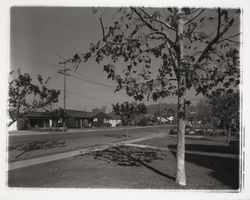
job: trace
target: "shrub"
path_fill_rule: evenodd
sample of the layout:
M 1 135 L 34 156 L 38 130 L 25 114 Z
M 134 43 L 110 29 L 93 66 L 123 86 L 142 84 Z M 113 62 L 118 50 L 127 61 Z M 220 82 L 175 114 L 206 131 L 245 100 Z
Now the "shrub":
M 28 129 L 28 120 L 25 118 L 21 118 L 17 120 L 17 130 L 24 130 Z
M 196 129 L 196 134 L 199 135 L 204 135 L 204 130 L 200 129 Z
M 112 124 L 110 123 L 105 123 L 104 126 L 107 127 L 112 127 Z
M 144 126 L 148 125 L 148 119 L 147 118 L 143 118 L 139 121 L 138 125 L 140 126 Z
M 176 135 L 177 133 L 177 129 L 170 129 L 169 134 L 172 135 Z
M 122 122 L 118 122 L 120 123 L 116 124 L 116 128 L 118 126 L 122 126 Z
M 83 122 L 83 126 L 84 128 L 88 128 L 89 126 L 88 120 L 86 119 L 84 119 Z

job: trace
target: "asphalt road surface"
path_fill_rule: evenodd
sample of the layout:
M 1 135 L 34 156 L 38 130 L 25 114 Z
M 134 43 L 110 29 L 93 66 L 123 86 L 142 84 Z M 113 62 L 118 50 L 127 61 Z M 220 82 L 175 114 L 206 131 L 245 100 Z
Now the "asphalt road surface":
M 21 160 L 25 160 L 31 158 L 54 154 L 64 152 L 80 149 L 94 147 L 100 145 L 112 143 L 139 138 L 152 135 L 153 134 L 162 133 L 166 132 L 166 134 L 169 132 L 170 126 L 166 126 L 164 127 L 142 127 L 130 128 L 128 131 L 125 129 L 102 130 L 86 132 L 86 131 L 81 132 L 58 133 L 41 134 L 21 135 L 23 136 L 13 135 L 9 135 L 9 162 Z

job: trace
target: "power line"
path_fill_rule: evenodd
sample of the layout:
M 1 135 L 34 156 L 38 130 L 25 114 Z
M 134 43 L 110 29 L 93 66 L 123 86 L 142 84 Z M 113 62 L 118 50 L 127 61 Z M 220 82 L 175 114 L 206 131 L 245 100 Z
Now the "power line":
M 77 74 L 78 76 L 71 74 L 72 79 L 73 78 L 77 78 L 75 79 L 81 80 L 85 82 L 90 82 L 88 83 L 99 85 L 106 88 L 111 89 L 113 91 L 114 91 L 114 87 L 110 85 L 105 84 L 98 81 L 96 81 L 87 77 L 72 70 L 70 71 L 73 72 Z M 62 69 L 63 68 L 57 65 L 46 62 L 39 60 L 26 57 L 14 55 L 10 55 L 17 58 L 19 58 L 29 60 L 29 61 L 38 63 L 46 65 L 51 66 Z M 50 66 L 49 68 L 51 69 Z
M 22 56 L 18 56 L 13 54 L 11 56 L 21 59 L 29 60 L 29 61 L 38 63 L 51 66 L 56 67 L 61 69 L 63 68 L 59 66 L 54 64 L 49 63 L 39 60 L 26 57 Z
M 106 101 L 91 97 L 80 93 L 74 92 L 67 90 L 66 89 L 67 92 L 78 96 L 82 96 L 82 97 L 97 101 L 105 103 L 112 104 L 111 102 Z
M 105 103 L 112 104 L 112 102 L 107 102 L 109 101 L 102 100 L 92 97 L 89 96 L 81 93 L 70 91 L 72 90 L 67 89 L 66 92 L 79 96 L 93 100 Z M 58 90 L 62 91 L 64 89 L 60 89 L 56 88 L 56 90 Z
M 79 76 L 80 76 L 82 77 L 78 77 L 74 75 L 70 75 L 75 78 L 86 82 L 86 81 L 91 83 L 94 84 L 100 85 L 102 86 L 113 90 L 114 88 L 112 86 L 108 85 L 102 83 L 88 78 L 80 74 L 75 72 L 72 69 L 71 71 L 75 73 Z M 42 61 L 26 57 L 14 55 L 10 55 L 17 58 L 19 58 L 29 60 L 29 61 L 38 63 L 47 65 L 55 67 L 62 69 L 62 67 L 60 67 L 60 66 L 49 63 Z
M 112 86 L 104 84 L 100 82 L 89 79 L 87 79 L 82 77 L 78 77 L 74 75 L 71 74 L 72 77 L 83 81 L 98 85 L 108 88 L 108 89 L 112 89 L 113 91 L 114 88 Z
M 46 56 L 48 58 L 54 58 L 57 56 L 51 52 L 48 52 L 47 49 L 45 54 L 45 50 L 41 50 L 37 48 L 35 49 L 31 48 L 23 47 L 20 46 L 15 44 L 11 44 L 11 48 L 15 49 L 19 49 L 23 52 L 25 51 L 27 53 L 31 53 L 32 51 L 32 54 L 41 55 Z

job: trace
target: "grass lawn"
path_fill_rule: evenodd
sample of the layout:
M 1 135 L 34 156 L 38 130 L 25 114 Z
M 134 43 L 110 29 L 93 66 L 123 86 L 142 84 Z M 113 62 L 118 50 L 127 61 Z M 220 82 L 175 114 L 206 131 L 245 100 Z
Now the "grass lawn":
M 64 187 L 68 188 L 72 187 L 77 188 L 130 188 L 139 189 L 141 188 L 148 189 L 214 189 L 218 190 L 231 189 L 237 190 L 239 186 L 239 160 L 234 158 L 224 158 L 213 156 L 208 156 L 193 154 L 186 154 L 186 160 L 187 186 L 183 187 L 177 185 L 174 180 L 176 164 L 175 152 L 160 150 L 155 150 L 147 148 L 143 148 L 123 146 L 119 146 L 100 151 L 91 153 L 87 155 L 83 155 L 28 167 L 9 171 L 9 178 L 8 185 L 11 187 Z M 163 138 L 159 138 L 141 142 L 141 143 L 153 145 L 166 145 Z M 170 141 L 168 145 L 173 145 L 175 138 L 171 137 L 168 141 Z M 201 145 L 209 141 L 205 140 L 202 142 L 198 139 L 196 142 Z M 195 144 L 195 140 L 190 142 L 190 144 Z M 222 143 L 219 139 L 217 146 Z
M 196 151 L 201 152 L 222 153 L 230 154 L 234 154 L 238 155 L 240 151 L 235 148 L 233 149 L 229 147 L 228 143 L 226 142 L 227 138 L 224 136 L 211 136 L 197 137 L 196 139 L 195 135 L 192 139 L 192 137 L 186 137 L 185 142 L 185 149 L 188 150 Z M 139 144 L 143 144 L 151 146 L 166 147 L 176 149 L 177 136 L 168 136 L 166 137 L 160 138 L 156 138 L 139 142 L 137 143 Z

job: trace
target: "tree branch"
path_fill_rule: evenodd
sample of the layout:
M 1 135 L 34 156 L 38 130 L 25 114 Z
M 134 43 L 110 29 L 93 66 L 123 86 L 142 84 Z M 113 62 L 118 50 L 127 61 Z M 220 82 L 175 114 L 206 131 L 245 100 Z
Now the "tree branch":
M 135 8 L 131 7 L 131 11 L 132 9 L 142 21 L 143 22 L 145 23 L 147 27 L 154 31 L 157 31 L 157 29 L 155 28 L 142 17 L 141 15 Z
M 137 15 L 147 27 L 156 32 L 159 34 L 162 34 L 170 45 L 171 45 L 171 47 L 175 48 L 175 43 L 170 39 L 166 33 L 167 32 L 163 33 L 164 32 L 160 31 L 152 26 L 152 24 L 148 23 L 142 16 L 135 8 L 131 7 L 131 8 Z
M 157 18 L 154 19 L 154 20 L 159 23 L 164 25 L 165 26 L 169 29 L 175 31 L 176 31 L 176 29 L 166 22 L 161 20 Z M 142 8 L 139 9 L 145 14 L 152 19 L 154 18 L 146 11 Z
M 219 7 L 218 10 L 218 18 L 217 31 L 217 35 L 221 34 L 220 33 L 221 21 L 221 11 Z
M 185 23 L 185 25 L 186 25 L 190 23 L 199 16 L 206 10 L 204 9 L 203 9 L 192 18 Z
M 226 38 L 224 39 L 223 39 L 217 42 L 218 43 L 220 43 L 224 41 L 228 41 L 232 43 L 239 44 L 241 43 L 238 41 L 236 41 Z
M 198 11 L 199 10 L 201 9 L 199 8 L 195 8 L 197 9 L 192 9 L 194 10 L 190 11 L 191 12 L 187 14 L 192 14 Z
M 166 44 L 171 57 L 173 63 L 173 67 L 176 74 L 177 74 L 178 68 L 177 66 L 179 65 L 176 63 L 176 58 L 175 60 L 173 53 L 172 55 L 171 49 L 168 44 L 167 42 Z
M 231 36 L 226 37 L 229 38 L 227 39 L 239 36 L 241 33 L 236 33 L 238 34 L 235 34 Z
M 209 52 L 213 54 L 214 54 L 220 58 L 221 59 L 225 61 L 227 60 L 223 57 L 222 53 L 221 56 L 219 53 L 221 52 L 216 51 L 218 52 L 214 51 Z
M 217 43 L 222 36 L 228 31 L 233 24 L 235 20 L 238 16 L 240 14 L 235 15 L 237 16 L 231 18 L 231 19 L 222 31 L 222 32 L 217 33 L 215 37 L 210 41 L 204 49 L 203 52 L 197 60 L 195 65 L 196 65 L 202 61 L 204 57 L 215 43 Z M 219 13 L 218 14 L 219 16 Z
M 146 38 L 156 34 L 157 35 L 161 35 L 164 37 L 162 38 L 158 37 L 160 38 L 158 39 L 163 39 L 163 38 L 166 39 L 165 33 L 164 35 L 162 32 L 156 31 L 157 32 L 153 32 L 145 36 Z
M 110 44 L 115 45 L 124 45 L 128 44 L 132 42 L 139 41 L 134 39 L 129 40 L 127 39 L 129 41 L 125 42 L 120 42 L 122 43 L 117 42 L 113 42 L 107 41 L 107 39 L 105 35 L 104 27 L 103 24 L 101 16 L 99 19 L 100 19 L 101 28 L 102 28 L 103 41 Z
M 106 41 L 105 33 L 103 24 L 102 19 L 101 17 L 99 18 L 102 30 L 103 40 L 104 41 Z

